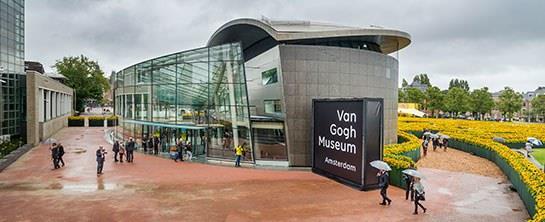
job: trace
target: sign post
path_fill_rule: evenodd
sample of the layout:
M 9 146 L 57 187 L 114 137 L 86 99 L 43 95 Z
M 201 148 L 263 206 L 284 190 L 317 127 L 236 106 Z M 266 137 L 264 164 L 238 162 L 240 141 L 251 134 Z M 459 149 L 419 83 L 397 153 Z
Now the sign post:
M 379 159 L 382 159 L 383 113 L 382 107 L 383 99 L 361 98 L 351 98 L 347 99 L 313 99 L 312 138 L 312 171 L 316 173 L 333 179 L 361 190 L 368 190 L 376 187 L 378 183 L 376 176 L 377 170 L 369 166 L 369 162 Z

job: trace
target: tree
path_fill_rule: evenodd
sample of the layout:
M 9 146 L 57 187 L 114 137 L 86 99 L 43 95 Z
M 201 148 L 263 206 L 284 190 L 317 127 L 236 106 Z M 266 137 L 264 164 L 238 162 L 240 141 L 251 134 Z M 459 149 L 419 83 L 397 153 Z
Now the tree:
M 403 77 L 402 82 L 402 88 L 404 88 L 408 86 L 408 83 Z
M 407 89 L 406 90 L 406 96 L 407 102 L 412 103 L 417 103 L 422 106 L 424 106 L 425 95 L 423 92 L 416 88 L 409 88 Z
M 511 120 L 515 112 L 517 112 L 521 110 L 523 103 L 523 98 L 521 94 L 516 92 L 512 89 L 509 87 L 505 87 L 502 91 L 499 97 L 499 100 L 497 105 L 499 110 L 503 113 L 504 116 L 507 116 L 508 119 Z
M 449 90 L 455 87 L 457 87 L 469 92 L 469 85 L 467 81 L 465 80 L 452 79 L 449 83 Z
M 403 103 L 407 102 L 407 97 L 405 91 L 402 89 L 398 89 L 398 101 L 399 103 Z
M 427 108 L 432 111 L 431 112 L 432 117 L 433 116 L 435 115 L 435 111 L 439 111 L 444 109 L 444 95 L 438 87 L 434 86 L 433 87 L 429 87 L 426 91 Z
M 105 90 L 109 88 L 109 81 L 104 77 L 104 73 L 96 61 L 93 61 L 83 55 L 74 57 L 65 57 L 61 60 L 57 60 L 53 68 L 57 69 L 57 72 L 68 78 L 65 84 L 74 89 L 75 93 L 76 106 L 76 110 L 83 111 L 84 107 L 84 100 L 89 99 L 94 99 L 97 101 L 101 101 Z
M 423 74 L 416 75 L 413 79 L 413 82 L 417 82 L 415 81 L 421 82 L 419 83 L 429 86 L 427 87 L 431 87 L 432 86 L 428 77 L 427 74 L 423 73 Z
M 469 109 L 469 93 L 463 89 L 459 87 L 454 87 L 450 89 L 449 89 L 446 95 L 445 100 L 445 111 L 447 111 L 455 115 L 453 116 L 458 116 L 459 113 L 464 113 L 468 111 Z
M 491 93 L 489 92 L 487 87 L 482 87 L 484 88 L 473 90 L 473 91 L 470 95 L 470 109 L 471 111 L 477 119 L 481 119 L 483 118 L 485 114 L 490 112 L 494 106 L 494 101 L 493 101 Z
M 545 95 L 538 95 L 538 96 L 533 99 L 532 99 L 531 103 L 532 107 L 532 111 L 536 114 L 540 116 L 545 118 Z

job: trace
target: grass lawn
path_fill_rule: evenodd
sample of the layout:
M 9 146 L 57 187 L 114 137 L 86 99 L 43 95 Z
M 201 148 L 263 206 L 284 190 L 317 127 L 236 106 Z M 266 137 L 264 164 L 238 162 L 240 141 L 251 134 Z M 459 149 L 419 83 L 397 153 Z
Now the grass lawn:
M 545 148 L 541 148 L 537 149 L 533 149 L 533 153 L 532 154 L 536 160 L 537 159 L 541 164 L 544 164 L 545 162 Z

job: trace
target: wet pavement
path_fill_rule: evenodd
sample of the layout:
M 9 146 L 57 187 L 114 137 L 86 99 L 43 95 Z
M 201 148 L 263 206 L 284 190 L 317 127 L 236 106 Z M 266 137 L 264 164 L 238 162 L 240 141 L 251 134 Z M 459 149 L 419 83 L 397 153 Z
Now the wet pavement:
M 391 206 L 379 206 L 379 191 L 360 192 L 307 171 L 295 171 L 237 168 L 188 162 L 178 163 L 167 159 L 136 153 L 133 163 L 114 163 L 110 153 L 104 169 L 104 175 L 97 177 L 94 152 L 99 145 L 105 145 L 111 150 L 105 141 L 103 128 L 64 128 L 55 137 L 65 144 L 67 166 L 58 170 L 51 170 L 50 155 L 46 145 L 34 148 L 0 174 L 0 221 L 295 221 L 496 221 L 521 221 L 529 217 L 518 195 L 510 191 L 503 178 L 425 168 L 421 169 L 428 177 L 424 182 L 427 200 L 423 204 L 429 209 L 426 214 L 412 215 L 413 205 L 404 199 L 404 190 L 392 187 L 388 192 L 393 201 Z

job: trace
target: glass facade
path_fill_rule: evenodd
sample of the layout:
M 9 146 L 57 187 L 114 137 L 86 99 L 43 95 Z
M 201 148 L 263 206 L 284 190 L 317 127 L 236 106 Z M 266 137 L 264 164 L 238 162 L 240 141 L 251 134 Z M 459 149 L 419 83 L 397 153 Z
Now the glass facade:
M 24 0 L 0 0 L 0 81 L 0 114 L 0 136 L 10 135 L 11 136 L 21 136 L 23 140 L 26 138 L 26 125 L 25 121 L 26 117 L 26 81 L 24 67 Z
M 193 155 L 230 159 L 234 159 L 234 147 L 246 143 L 245 161 L 254 161 L 254 155 L 251 141 L 250 121 L 244 64 L 240 44 L 234 43 L 205 48 L 201 48 L 177 53 L 156 58 L 133 65 L 115 74 L 114 87 L 114 96 L 115 112 L 120 118 L 120 123 L 116 130 L 116 136 L 120 139 L 135 138 L 139 146 L 150 147 L 142 143 L 152 137 L 157 137 L 160 141 L 160 151 L 166 153 L 180 140 L 191 142 L 193 150 Z

